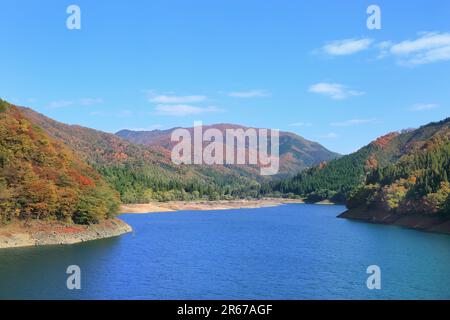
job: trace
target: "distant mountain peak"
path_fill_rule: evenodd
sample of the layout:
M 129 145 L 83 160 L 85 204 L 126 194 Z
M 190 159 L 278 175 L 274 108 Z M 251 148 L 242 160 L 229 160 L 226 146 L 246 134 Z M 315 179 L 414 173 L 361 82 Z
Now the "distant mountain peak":
M 281 163 L 280 170 L 281 175 L 292 175 L 304 169 L 335 158 L 341 155 L 328 150 L 317 142 L 310 141 L 294 133 L 288 132 L 280 131 L 280 159 Z M 147 146 L 163 148 L 168 152 L 173 148 L 174 144 L 171 140 L 171 135 L 172 131 L 180 127 L 157 131 L 156 130 L 148 131 L 120 130 L 116 135 L 133 143 Z M 241 129 L 245 130 L 250 129 L 262 129 L 238 124 L 224 123 L 203 125 L 203 132 L 212 128 L 220 130 L 223 134 L 228 129 Z M 187 127 L 186 129 L 193 133 L 193 127 Z
M 392 132 L 378 138 L 355 152 L 335 160 L 330 161 L 324 166 L 319 165 L 309 170 L 301 172 L 293 178 L 282 182 L 275 188 L 279 188 L 284 192 L 290 192 L 317 201 L 328 199 L 339 202 L 344 202 L 354 189 L 362 184 L 370 172 L 384 167 L 390 175 L 389 168 L 401 162 L 412 162 L 424 155 L 431 158 L 434 151 L 442 147 L 441 153 L 445 154 L 445 149 L 450 140 L 450 117 L 442 121 L 429 123 L 418 128 Z M 435 169 L 444 172 L 448 168 L 439 168 L 437 164 Z M 439 181 L 439 177 L 432 176 L 433 181 Z M 415 172 L 420 175 L 421 171 Z

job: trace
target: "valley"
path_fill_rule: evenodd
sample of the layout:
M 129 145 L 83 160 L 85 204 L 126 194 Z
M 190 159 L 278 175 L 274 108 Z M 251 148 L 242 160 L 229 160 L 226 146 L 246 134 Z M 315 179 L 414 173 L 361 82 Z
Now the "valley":
M 114 135 L 85 127 L 60 123 L 30 109 L 15 106 L 1 100 L 0 118 L 1 124 L 0 164 L 2 168 L 0 177 L 1 223 L 6 224 L 16 221 L 57 221 L 82 225 L 93 225 L 112 218 L 120 212 L 155 212 L 181 210 L 206 210 L 261 207 L 291 203 L 345 203 L 349 209 L 342 217 L 377 223 L 398 224 L 413 228 L 447 233 L 450 208 L 450 119 L 425 125 L 417 129 L 390 133 L 377 139 L 354 153 L 344 156 L 331 152 L 320 145 L 288 132 L 279 132 L 280 174 L 273 176 L 259 175 L 258 163 L 233 165 L 177 164 L 171 161 L 171 150 L 176 143 L 170 139 L 173 131 L 178 129 L 146 131 L 123 130 Z M 250 128 L 230 124 L 206 125 L 220 133 L 229 129 L 245 131 Z M 413 223 L 399 223 L 403 215 L 414 215 Z M 252 152 L 250 144 L 243 144 L 246 154 Z M 194 133 L 194 128 L 184 128 L 187 133 Z M 432 225 L 424 221 L 436 221 Z M 442 227 L 431 227 L 438 224 Z

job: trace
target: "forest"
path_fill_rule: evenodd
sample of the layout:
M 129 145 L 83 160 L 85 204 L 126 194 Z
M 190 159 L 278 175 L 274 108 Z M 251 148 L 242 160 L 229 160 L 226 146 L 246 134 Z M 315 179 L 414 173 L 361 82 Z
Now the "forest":
M 96 223 L 104 219 L 111 218 L 117 213 L 120 202 L 119 196 L 94 169 L 83 162 L 70 150 L 61 143 L 50 137 L 40 128 L 34 125 L 22 115 L 18 109 L 0 99 L 0 223 L 4 224 L 15 219 L 26 220 L 32 219 L 43 220 L 57 220 L 82 224 Z
M 369 208 L 373 207 L 399 213 L 450 214 L 450 183 L 449 179 L 450 173 L 450 141 L 437 141 L 426 150 L 405 155 L 398 163 L 372 170 L 368 175 L 365 184 L 359 187 L 353 191 L 348 201 L 348 208 Z
M 361 150 L 363 151 L 337 159 L 303 171 L 299 173 L 291 179 L 284 179 L 280 181 L 275 181 L 262 186 L 263 194 L 272 196 L 283 195 L 291 197 L 297 196 L 305 199 L 306 202 L 313 203 L 325 200 L 329 200 L 336 203 L 345 203 L 349 194 L 355 186 L 359 184 L 364 180 L 366 172 L 365 165 L 365 160 L 368 158 L 369 150 Z
M 245 198 L 258 198 L 260 194 L 260 185 L 258 182 L 235 176 L 220 175 L 216 176 L 212 174 L 204 177 L 187 177 L 185 179 L 154 174 L 152 167 L 142 162 L 135 163 L 127 163 L 121 166 L 108 166 L 96 167 L 100 173 L 121 195 L 121 200 L 125 203 L 147 203 L 151 201 L 170 201 L 179 200 L 183 201 L 198 200 L 227 200 Z
M 414 212 L 448 214 L 450 210 L 450 118 L 443 121 L 426 125 L 417 129 L 391 133 L 381 137 L 354 153 L 321 163 L 301 171 L 291 178 L 279 177 L 268 179 L 256 179 L 250 167 L 228 166 L 175 165 L 168 160 L 163 150 L 153 149 L 129 142 L 113 135 L 86 128 L 61 124 L 27 109 L 14 106 L 0 99 L 0 223 L 6 223 L 15 219 L 59 220 L 82 224 L 91 224 L 114 216 L 118 211 L 120 203 L 146 203 L 151 201 L 227 200 L 235 199 L 269 197 L 301 198 L 310 204 L 325 200 L 346 205 L 350 208 L 378 208 L 399 213 Z
M 298 196 L 304 198 L 306 202 L 313 203 L 324 200 L 345 204 L 350 208 L 377 208 L 393 212 L 404 213 L 449 214 L 450 210 L 449 184 L 450 170 L 450 118 L 426 125 L 414 130 L 408 130 L 396 133 L 391 133 L 378 139 L 354 153 L 309 169 L 301 172 L 293 178 L 271 183 L 267 186 L 262 187 L 266 194 L 278 193 Z

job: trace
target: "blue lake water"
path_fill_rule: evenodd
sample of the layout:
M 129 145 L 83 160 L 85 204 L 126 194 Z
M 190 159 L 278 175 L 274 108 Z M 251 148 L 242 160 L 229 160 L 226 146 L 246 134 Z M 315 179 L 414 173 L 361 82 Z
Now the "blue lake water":
M 373 225 L 336 218 L 345 208 L 340 206 L 290 204 L 277 207 L 220 211 L 190 211 L 133 215 L 124 215 L 120 217 L 134 228 L 134 233 L 115 238 L 73 245 L 0 250 L 0 299 L 41 299 L 424 299 L 450 299 L 450 236 L 427 233 L 390 226 Z M 66 267 L 77 264 L 81 269 L 81 290 L 67 290 L 66 285 Z M 367 275 L 366 270 L 369 265 L 378 265 L 381 269 L 381 290 L 369 290 L 366 285 Z

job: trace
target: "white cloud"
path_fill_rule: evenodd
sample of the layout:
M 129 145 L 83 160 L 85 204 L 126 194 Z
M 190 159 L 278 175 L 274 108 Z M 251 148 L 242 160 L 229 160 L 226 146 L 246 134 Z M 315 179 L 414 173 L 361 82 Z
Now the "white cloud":
M 289 124 L 289 126 L 296 127 L 308 127 L 312 126 L 312 123 L 306 122 L 295 122 L 297 123 L 293 123 Z
M 377 43 L 376 46 L 379 50 L 380 51 L 377 57 L 379 59 L 381 59 L 389 55 L 390 53 L 390 48 L 392 47 L 393 43 L 392 41 L 384 41 Z
M 207 107 L 199 107 L 190 105 L 182 104 L 160 104 L 156 106 L 155 110 L 158 115 L 177 116 L 197 115 L 199 114 L 206 113 L 219 112 L 223 111 L 223 110 L 213 106 Z
M 346 99 L 346 98 L 354 96 L 360 96 L 366 94 L 363 92 L 350 89 L 345 86 L 341 84 L 335 83 L 328 83 L 322 82 L 324 83 L 319 83 L 309 86 L 309 92 L 320 94 L 328 96 L 333 99 L 338 100 Z
M 431 33 L 421 33 L 417 39 L 404 41 L 395 44 L 391 44 L 389 51 L 392 55 L 396 56 L 399 60 L 400 64 L 407 65 L 418 65 L 450 60 L 450 33 L 444 33 L 435 32 Z
M 353 126 L 365 124 L 372 123 L 376 120 L 374 119 L 352 119 L 341 122 L 337 122 L 331 123 L 331 126 L 342 127 Z
M 249 90 L 251 91 L 234 92 L 230 92 L 228 95 L 232 97 L 243 98 L 263 97 L 266 97 L 270 95 L 270 94 L 263 90 Z
M 149 101 L 153 103 L 168 104 L 174 103 L 175 104 L 184 104 L 197 102 L 201 102 L 207 100 L 207 97 L 203 95 L 193 95 L 181 96 L 173 95 L 157 94 L 153 91 L 148 91 L 149 97 Z
M 47 108 L 59 108 L 68 107 L 73 105 L 90 106 L 100 104 L 104 102 L 102 98 L 81 98 L 83 99 L 75 100 L 61 100 L 53 101 L 48 104 L 47 103 Z
M 332 56 L 341 56 L 354 54 L 368 49 L 375 48 L 379 51 L 377 58 L 379 59 L 391 56 L 397 58 L 399 65 L 410 66 L 426 64 L 450 60 L 450 32 L 422 32 L 414 39 L 397 42 L 389 41 L 381 41 L 375 43 L 373 39 L 365 38 L 356 38 L 332 41 L 327 43 L 319 49 L 314 51 Z
M 48 104 L 47 107 L 50 108 L 61 108 L 70 106 L 74 104 L 74 101 L 68 100 L 56 100 L 58 101 L 53 101 Z
M 104 102 L 102 98 L 84 98 L 80 99 L 79 103 L 84 106 L 89 106 L 103 103 Z
M 412 106 L 411 111 L 426 111 L 438 108 L 440 106 L 436 104 L 414 104 L 416 105 Z
M 373 39 L 363 38 L 361 39 L 348 39 L 332 41 L 327 43 L 321 48 L 320 52 L 330 55 L 337 56 L 350 55 L 362 51 L 367 50 L 373 42 Z

